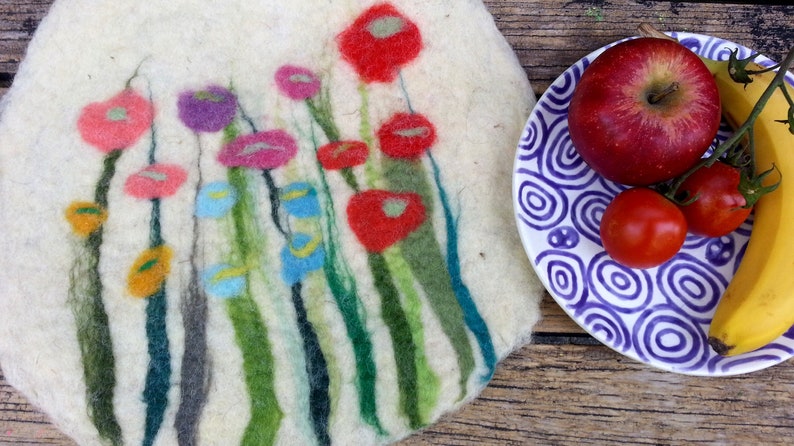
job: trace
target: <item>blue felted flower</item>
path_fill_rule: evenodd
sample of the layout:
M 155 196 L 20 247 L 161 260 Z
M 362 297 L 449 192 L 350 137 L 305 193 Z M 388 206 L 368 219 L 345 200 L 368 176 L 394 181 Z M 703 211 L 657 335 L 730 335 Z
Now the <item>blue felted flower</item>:
M 280 255 L 282 263 L 282 279 L 290 286 L 300 282 L 308 273 L 322 268 L 324 264 L 325 254 L 323 245 L 321 239 L 304 233 L 296 233 L 291 239 L 289 244 L 283 248 Z
M 225 264 L 218 264 L 209 267 L 202 273 L 202 282 L 207 293 L 215 298 L 225 299 L 237 297 L 243 293 L 246 285 L 246 269 Z
M 202 187 L 197 196 L 196 203 L 195 216 L 202 218 L 219 218 L 225 216 L 233 207 L 236 204 L 238 197 L 237 191 L 228 182 L 219 181 L 210 183 Z
M 286 211 L 291 215 L 298 218 L 306 218 L 319 217 L 321 213 L 320 205 L 317 197 L 317 193 L 313 186 L 308 183 L 302 182 L 296 182 L 288 185 L 281 189 L 280 200 Z

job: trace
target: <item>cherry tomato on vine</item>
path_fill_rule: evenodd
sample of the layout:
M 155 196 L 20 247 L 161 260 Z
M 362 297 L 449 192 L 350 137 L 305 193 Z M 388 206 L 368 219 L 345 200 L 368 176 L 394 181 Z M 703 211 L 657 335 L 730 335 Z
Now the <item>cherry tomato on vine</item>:
M 746 202 L 745 198 L 739 190 L 740 172 L 737 168 L 721 162 L 716 162 L 710 166 L 700 168 L 684 180 L 679 189 L 680 193 L 687 192 L 685 199 L 690 198 L 696 198 L 693 202 L 679 206 L 687 221 L 690 233 L 708 237 L 719 237 L 729 234 L 739 227 L 749 216 L 752 208 L 744 208 Z
M 600 221 L 600 235 L 604 249 L 616 262 L 631 268 L 648 268 L 660 265 L 671 258 L 681 249 L 687 234 L 687 221 L 677 205 L 658 192 L 648 188 L 638 187 L 621 191 L 607 206 Z

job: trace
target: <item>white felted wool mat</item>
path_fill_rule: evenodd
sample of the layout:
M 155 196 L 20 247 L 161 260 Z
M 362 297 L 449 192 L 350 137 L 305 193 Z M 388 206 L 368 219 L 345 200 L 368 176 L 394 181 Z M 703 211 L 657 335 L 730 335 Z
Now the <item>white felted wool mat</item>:
M 4 96 L 0 127 L 0 220 L 4 234 L 0 261 L 0 359 L 5 377 L 81 445 L 382 444 L 392 442 L 426 426 L 477 395 L 489 381 L 499 360 L 526 340 L 538 318 L 542 288 L 529 267 L 514 226 L 510 191 L 513 154 L 534 98 L 523 71 L 480 0 L 411 0 L 206 1 L 58 0 L 40 26 L 10 91 Z

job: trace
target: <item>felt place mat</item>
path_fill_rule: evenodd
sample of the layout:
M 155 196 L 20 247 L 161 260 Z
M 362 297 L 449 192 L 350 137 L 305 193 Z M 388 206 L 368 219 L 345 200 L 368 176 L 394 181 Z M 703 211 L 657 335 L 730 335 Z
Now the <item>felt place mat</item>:
M 512 158 L 534 98 L 524 72 L 480 0 L 371 2 L 366 0 L 206 1 L 57 0 L 41 24 L 9 92 L 3 97 L 0 130 L 0 222 L 4 234 L 0 260 L 0 359 L 5 377 L 81 445 L 384 444 L 421 429 L 475 396 L 488 383 L 499 360 L 527 340 L 538 317 L 542 288 L 529 266 L 514 227 L 510 194 Z

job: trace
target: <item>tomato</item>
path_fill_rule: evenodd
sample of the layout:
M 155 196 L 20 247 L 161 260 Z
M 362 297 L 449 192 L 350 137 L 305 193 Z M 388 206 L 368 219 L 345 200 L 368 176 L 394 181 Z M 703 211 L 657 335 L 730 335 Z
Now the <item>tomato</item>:
M 752 208 L 743 208 L 746 204 L 745 198 L 739 190 L 740 174 L 738 169 L 721 162 L 717 162 L 708 167 L 702 167 L 686 178 L 679 189 L 679 193 L 687 192 L 686 197 L 696 197 L 695 201 L 680 206 L 688 223 L 689 231 L 694 234 L 709 237 L 719 237 L 729 234 L 739 227 L 749 216 Z
M 631 268 L 648 268 L 660 265 L 674 256 L 683 245 L 687 232 L 687 222 L 682 212 L 677 205 L 656 191 L 648 188 L 639 187 L 621 191 L 607 206 L 600 221 L 600 235 L 604 249 L 616 262 Z

